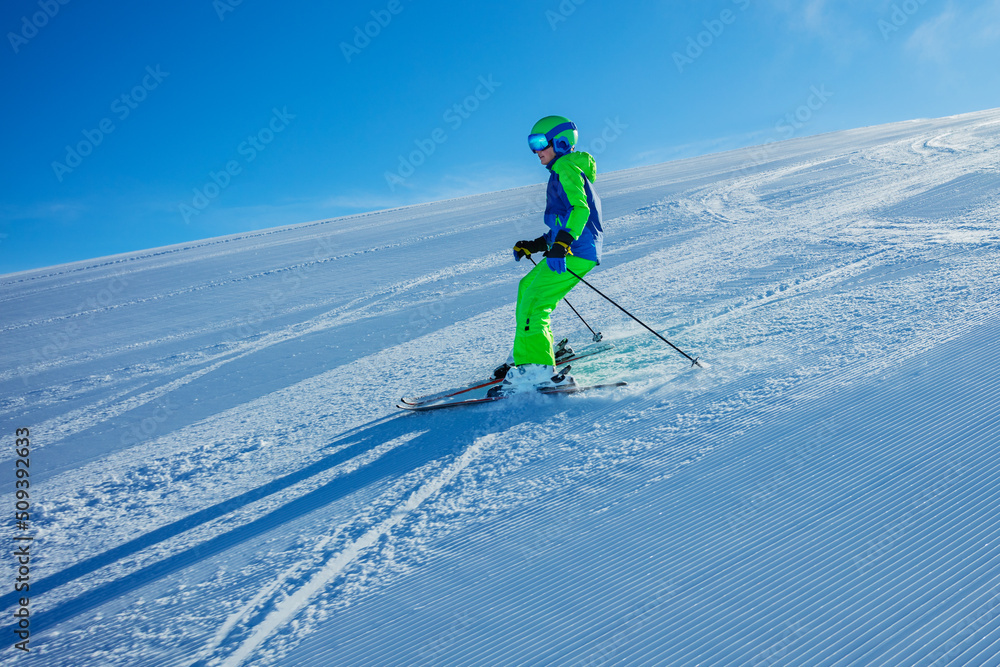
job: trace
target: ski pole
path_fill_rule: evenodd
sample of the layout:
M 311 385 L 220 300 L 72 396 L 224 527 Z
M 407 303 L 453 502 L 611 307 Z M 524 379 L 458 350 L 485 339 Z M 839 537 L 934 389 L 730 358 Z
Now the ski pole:
M 567 268 L 568 272 L 614 305 L 631 318 L 644 327 L 686 358 L 691 361 L 693 366 L 697 366 L 703 368 L 697 358 L 693 358 L 643 322 L 602 292 L 571 270 Z
M 584 324 L 592 334 L 594 342 L 600 342 L 603 338 L 603 334 L 600 332 L 595 332 L 575 308 L 570 303 L 565 297 L 563 300 L 566 304 L 577 316 Z M 528 258 L 532 263 L 532 264 L 537 266 L 537 264 L 532 257 L 528 256 Z

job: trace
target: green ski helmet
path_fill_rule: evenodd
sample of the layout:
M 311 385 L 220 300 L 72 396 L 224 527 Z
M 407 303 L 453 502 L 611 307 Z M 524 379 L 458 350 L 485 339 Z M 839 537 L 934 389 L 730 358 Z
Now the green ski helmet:
M 567 118 L 562 116 L 546 116 L 535 123 L 528 138 L 529 147 L 533 152 L 543 150 L 551 144 L 557 154 L 568 153 L 576 144 L 578 140 L 577 125 Z

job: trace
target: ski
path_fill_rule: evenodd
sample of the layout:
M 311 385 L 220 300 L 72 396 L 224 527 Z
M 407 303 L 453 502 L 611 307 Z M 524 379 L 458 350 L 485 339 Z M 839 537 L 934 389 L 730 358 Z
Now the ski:
M 502 378 L 475 382 L 469 385 L 422 396 L 400 399 L 399 403 L 410 406 L 415 406 L 461 395 L 481 389 L 491 387 L 502 382 Z M 613 347 L 609 342 L 591 345 L 558 360 L 557 365 L 561 367 L 609 350 Z
M 435 410 L 463 406 L 475 405 L 494 402 L 525 394 L 515 393 L 513 394 L 491 396 L 486 395 L 456 400 L 441 399 L 440 402 L 427 402 L 415 405 L 411 404 L 397 403 L 395 407 L 415 412 Z M 539 394 L 551 395 L 574 394 L 589 391 L 614 388 L 628 386 L 625 381 L 582 386 L 576 385 L 562 387 L 542 388 L 537 390 Z

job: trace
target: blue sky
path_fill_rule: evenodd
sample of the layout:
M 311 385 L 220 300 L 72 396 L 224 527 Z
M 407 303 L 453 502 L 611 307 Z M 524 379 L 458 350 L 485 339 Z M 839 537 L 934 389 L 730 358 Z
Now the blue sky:
M 597 154 L 599 171 L 617 170 L 787 138 L 915 118 L 939 117 L 1000 106 L 1000 0 L 804 0 L 721 0 L 705 2 L 513 1 L 502 3 L 432 3 L 416 0 L 328 3 L 251 0 L 182 0 L 170 3 L 63 0 L 8 0 L 1 11 L 4 157 L 0 206 L 0 274 L 139 249 L 542 182 L 547 175 L 526 147 L 526 132 L 537 118 L 553 113 L 572 117 L 581 128 L 581 144 Z

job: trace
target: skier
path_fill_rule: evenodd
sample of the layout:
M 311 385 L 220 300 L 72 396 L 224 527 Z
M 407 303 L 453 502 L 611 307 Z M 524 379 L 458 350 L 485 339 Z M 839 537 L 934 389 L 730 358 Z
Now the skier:
M 536 239 L 518 241 L 513 248 L 514 259 L 518 261 L 535 253 L 543 253 L 545 260 L 537 264 L 519 283 L 516 311 L 517 325 L 512 353 L 506 362 L 494 371 L 496 377 L 504 377 L 503 382 L 491 391 L 505 394 L 548 386 L 574 385 L 573 377 L 567 374 L 557 374 L 550 321 L 551 312 L 584 275 L 600 263 L 603 241 L 600 199 L 592 187 L 596 176 L 596 161 L 589 153 L 574 150 L 579 136 L 576 124 L 563 116 L 547 116 L 535 123 L 528 137 L 529 147 L 549 171 L 544 219 L 549 231 Z

